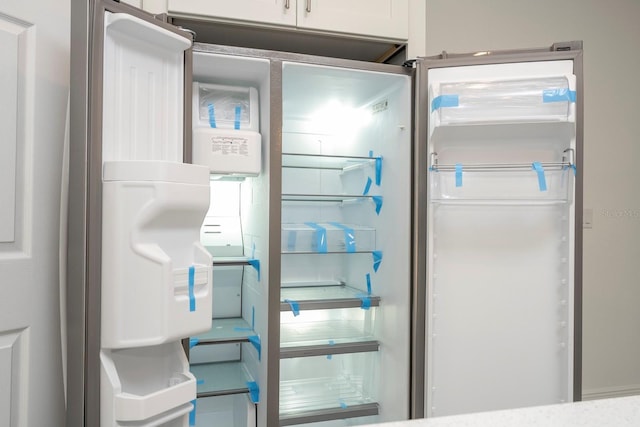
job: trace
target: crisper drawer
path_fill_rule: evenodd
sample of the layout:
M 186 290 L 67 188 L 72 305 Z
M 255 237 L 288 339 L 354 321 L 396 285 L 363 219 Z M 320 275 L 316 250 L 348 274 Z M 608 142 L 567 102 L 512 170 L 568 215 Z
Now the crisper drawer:
M 308 222 L 304 223 L 289 223 L 282 224 L 282 252 L 315 252 L 319 253 L 336 252 L 353 252 L 374 251 L 376 244 L 376 232 L 374 228 L 360 225 L 346 224 L 335 222 L 319 223 Z
M 361 353 L 286 359 L 280 361 L 281 378 L 280 383 L 280 425 L 291 425 L 301 423 L 374 415 L 378 413 L 378 398 L 379 378 L 377 374 L 379 367 L 378 360 L 379 356 L 378 352 Z
M 522 122 L 537 121 L 568 121 L 572 113 L 571 105 L 575 102 L 576 94 L 572 87 L 574 76 L 558 76 L 552 77 L 490 81 L 444 82 L 430 87 L 431 111 L 438 126 L 450 125 L 480 123 Z

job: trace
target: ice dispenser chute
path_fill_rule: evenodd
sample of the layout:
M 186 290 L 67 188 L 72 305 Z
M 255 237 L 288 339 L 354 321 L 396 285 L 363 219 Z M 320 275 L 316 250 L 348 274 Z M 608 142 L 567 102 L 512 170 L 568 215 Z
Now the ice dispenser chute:
M 102 277 L 101 306 L 101 417 L 103 426 L 118 426 L 122 425 L 182 427 L 188 425 L 188 414 L 194 408 L 191 402 L 196 396 L 196 381 L 190 370 L 180 339 L 208 330 L 211 326 L 212 310 L 212 257 L 200 242 L 199 235 L 203 220 L 209 206 L 209 170 L 203 166 L 163 161 L 106 161 L 103 166 Z

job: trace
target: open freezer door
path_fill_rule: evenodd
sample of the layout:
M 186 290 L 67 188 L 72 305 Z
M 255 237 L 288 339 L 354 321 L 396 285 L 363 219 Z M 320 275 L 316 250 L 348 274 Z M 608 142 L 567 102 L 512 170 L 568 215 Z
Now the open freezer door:
M 85 273 L 79 281 L 70 283 L 70 294 L 76 289 L 86 295 L 81 309 L 86 320 L 84 338 L 70 345 L 82 347 L 85 354 L 82 391 L 70 386 L 70 399 L 84 401 L 83 416 L 72 412 L 69 422 L 108 427 L 125 425 L 186 427 L 195 411 L 196 380 L 190 370 L 181 340 L 210 328 L 211 319 L 212 259 L 199 240 L 199 232 L 209 205 L 209 176 L 207 168 L 186 163 L 191 151 L 186 149 L 185 112 L 190 115 L 190 63 L 191 35 L 133 7 L 113 1 L 94 1 L 88 6 L 94 21 L 87 26 L 89 48 L 86 110 L 87 126 L 86 139 L 75 142 L 71 153 L 81 154 L 71 173 L 86 182 L 86 193 L 72 196 L 71 206 L 82 219 L 77 225 L 70 224 L 71 244 L 84 246 L 82 263 Z

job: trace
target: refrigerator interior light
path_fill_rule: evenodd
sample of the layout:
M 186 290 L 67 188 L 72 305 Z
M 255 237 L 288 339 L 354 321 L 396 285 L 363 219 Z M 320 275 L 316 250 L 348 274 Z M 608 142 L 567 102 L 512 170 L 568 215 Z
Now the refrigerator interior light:
M 333 100 L 312 113 L 308 123 L 310 132 L 335 135 L 339 135 L 345 137 L 353 137 L 358 131 L 366 126 L 371 122 L 372 116 L 370 111 L 366 109 L 353 107 L 338 100 Z

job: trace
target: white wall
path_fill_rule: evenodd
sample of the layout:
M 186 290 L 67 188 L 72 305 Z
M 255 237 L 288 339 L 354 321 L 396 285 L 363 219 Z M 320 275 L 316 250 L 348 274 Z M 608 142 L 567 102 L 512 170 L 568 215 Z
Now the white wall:
M 640 392 L 640 200 L 638 188 L 640 173 L 637 163 L 640 159 L 640 0 L 426 0 L 427 11 L 426 55 L 435 55 L 444 50 L 450 53 L 549 46 L 556 41 L 584 40 L 585 123 L 584 206 L 593 210 L 593 228 L 584 230 L 583 394 L 585 398 L 602 397 Z

